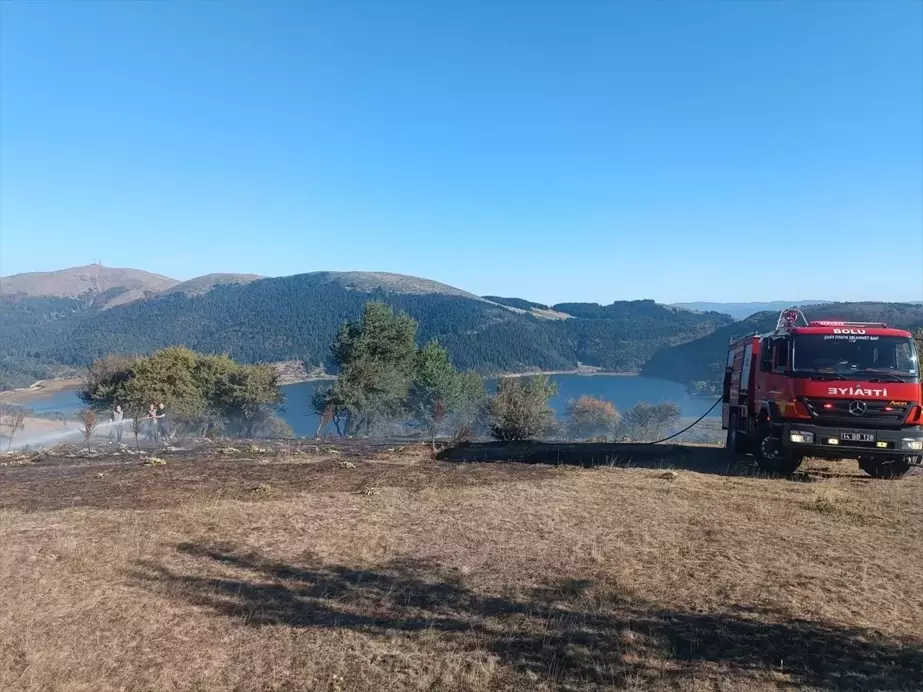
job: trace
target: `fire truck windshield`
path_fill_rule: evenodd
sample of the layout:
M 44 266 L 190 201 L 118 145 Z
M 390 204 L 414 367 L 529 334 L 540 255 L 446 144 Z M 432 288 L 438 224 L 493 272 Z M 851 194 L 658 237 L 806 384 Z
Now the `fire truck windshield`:
M 861 335 L 833 335 L 813 334 L 809 335 L 797 335 L 794 339 L 792 364 L 794 372 L 817 373 L 831 372 L 856 378 L 871 379 L 890 376 L 909 381 L 918 377 L 918 362 L 913 340 L 905 337 Z

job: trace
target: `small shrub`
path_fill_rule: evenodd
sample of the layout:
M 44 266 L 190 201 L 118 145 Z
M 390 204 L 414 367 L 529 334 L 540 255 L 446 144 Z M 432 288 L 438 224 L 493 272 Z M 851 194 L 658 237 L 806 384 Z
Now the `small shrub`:
M 673 426 L 679 422 L 681 414 L 680 407 L 673 402 L 662 402 L 658 404 L 653 404 L 646 402 L 640 402 L 626 412 L 618 432 L 634 441 L 653 441 L 665 437 Z
M 464 423 L 455 429 L 450 441 L 450 446 L 454 447 L 470 443 L 474 437 L 473 426 L 469 423 Z
M 4 404 L 0 404 L 0 430 L 6 430 L 6 434 L 0 436 L 8 439 L 7 447 L 8 452 L 11 448 L 14 436 L 17 431 L 24 429 L 25 423 L 26 411 L 20 407 Z
M 546 376 L 541 375 L 527 378 L 502 378 L 499 383 L 498 390 L 488 403 L 488 416 L 491 435 L 498 440 L 508 441 L 540 438 L 554 428 L 555 420 L 554 412 L 549 403 L 550 399 L 556 392 L 556 385 Z
M 594 441 L 607 442 L 607 435 L 615 433 L 622 417 L 611 402 L 591 396 L 585 395 L 575 400 L 570 400 L 567 404 L 567 413 L 568 417 L 567 426 L 568 435 L 574 439 L 583 439 L 589 437 Z
M 294 438 L 294 432 L 290 424 L 278 415 L 267 415 L 252 424 L 251 433 L 251 437 L 259 438 L 284 439 L 289 439 Z
M 92 436 L 96 430 L 98 423 L 98 419 L 94 410 L 88 407 L 82 410 L 80 416 L 80 420 L 83 426 L 81 431 L 84 436 L 87 447 L 87 452 L 91 453 L 90 442 Z

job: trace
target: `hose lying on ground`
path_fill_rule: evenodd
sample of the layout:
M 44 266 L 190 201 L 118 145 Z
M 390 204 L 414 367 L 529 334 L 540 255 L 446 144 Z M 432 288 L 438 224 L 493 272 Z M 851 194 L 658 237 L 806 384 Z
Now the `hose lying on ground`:
M 641 443 L 648 445 L 655 445 L 672 439 L 684 433 L 693 427 L 701 421 L 724 399 L 720 396 L 717 401 L 704 413 L 694 422 L 685 428 L 665 438 L 651 442 Z

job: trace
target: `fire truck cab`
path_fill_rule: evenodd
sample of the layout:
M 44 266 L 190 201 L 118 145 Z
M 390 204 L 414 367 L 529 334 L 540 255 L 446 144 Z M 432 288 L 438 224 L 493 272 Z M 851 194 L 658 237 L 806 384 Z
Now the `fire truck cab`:
M 734 453 L 752 453 L 763 471 L 788 474 L 794 472 L 806 456 L 830 459 L 856 458 L 861 468 L 872 477 L 893 478 L 903 476 L 911 467 L 923 464 L 923 396 L 919 374 L 919 361 L 910 332 L 888 328 L 886 324 L 825 321 L 808 322 L 798 309 L 783 310 L 773 333 L 749 336 L 730 342 L 723 385 L 722 427 L 727 430 L 727 447 Z

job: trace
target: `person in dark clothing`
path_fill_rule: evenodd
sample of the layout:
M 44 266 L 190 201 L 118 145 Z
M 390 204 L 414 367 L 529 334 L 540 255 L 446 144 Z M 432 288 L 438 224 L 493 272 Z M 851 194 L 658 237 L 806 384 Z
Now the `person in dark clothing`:
M 162 401 L 158 407 L 156 414 L 158 429 L 158 435 L 165 444 L 169 439 L 169 429 L 166 417 L 165 405 Z

